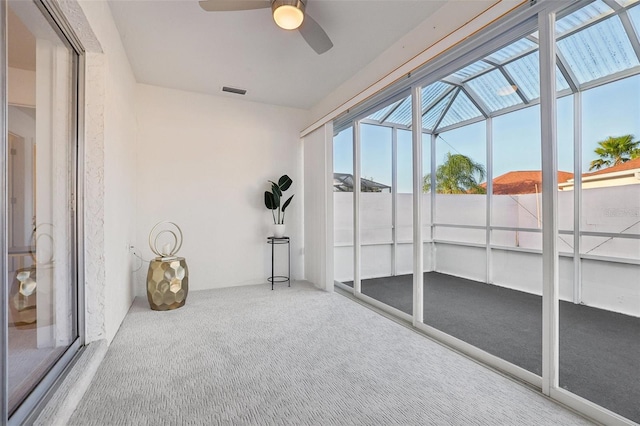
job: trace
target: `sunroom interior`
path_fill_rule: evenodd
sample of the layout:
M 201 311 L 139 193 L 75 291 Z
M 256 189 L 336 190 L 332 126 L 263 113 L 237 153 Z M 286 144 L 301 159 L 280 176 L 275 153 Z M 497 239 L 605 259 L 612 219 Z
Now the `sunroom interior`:
M 291 286 L 338 293 L 507 376 L 601 424 L 640 423 L 640 158 L 640 133 L 640 3 L 635 0 L 581 0 L 574 2 L 499 0 L 393 2 L 407 17 L 379 33 L 381 47 L 374 49 L 376 38 L 359 40 L 370 55 L 337 44 L 331 54 L 318 57 L 300 37 L 276 30 L 253 14 L 206 15 L 195 1 L 154 2 L 15 0 L 0 3 L 2 62 L 6 93 L 0 90 L 5 142 L 0 147 L 0 223 L 6 231 L 0 239 L 4 291 L 0 295 L 0 424 L 31 424 L 42 412 L 52 424 L 66 424 L 83 393 L 128 316 L 135 297 L 145 299 L 149 230 L 166 218 L 179 223 L 186 240 L 181 254 L 189 261 L 191 293 L 254 285 L 277 301 L 289 288 L 265 285 L 273 260 L 265 241 L 272 224 L 261 198 L 268 181 L 286 173 L 291 176 L 296 197 L 287 213 Z M 379 19 L 386 2 L 312 2 L 309 11 L 324 11 L 335 19 Z M 212 87 L 224 62 L 242 63 L 230 72 L 269 91 L 241 99 Z M 327 72 L 315 82 L 297 67 L 306 62 Z M 602 149 L 613 144 L 628 144 L 615 159 Z M 240 48 L 219 51 L 221 33 Z M 236 32 L 252 26 L 261 39 L 243 38 Z M 300 100 L 312 84 L 324 89 Z M 212 69 L 198 61 L 208 56 L 215 57 Z M 207 312 L 207 321 L 219 322 L 218 312 Z M 341 363 L 358 363 L 356 353 Z M 176 76 L 171 85 L 160 77 Z M 247 61 L 252 51 L 260 61 Z
M 352 182 L 363 181 L 359 189 L 352 184 L 348 190 L 334 182 L 334 275 L 337 287 L 409 322 L 419 321 L 423 329 L 435 335 L 447 334 L 461 350 L 500 359 L 495 363 L 535 386 L 541 386 L 543 347 L 543 259 L 549 247 L 542 244 L 545 219 L 544 173 L 557 174 L 552 187 L 556 200 L 557 252 L 559 312 L 559 387 L 639 422 L 640 366 L 634 354 L 640 353 L 640 295 L 638 288 L 640 273 L 640 158 L 595 168 L 597 142 L 638 132 L 640 76 L 640 8 L 631 2 L 599 1 L 559 11 L 555 23 L 555 79 L 557 138 L 554 165 L 545 169 L 542 161 L 540 43 L 537 23 L 466 56 L 464 61 L 436 70 L 421 80 L 395 87 L 396 95 L 335 122 L 333 145 L 333 176 L 352 176 Z M 422 284 L 413 275 L 416 237 L 422 240 Z M 419 116 L 422 140 L 411 139 Z M 626 171 L 633 171 L 634 180 L 616 179 Z M 391 191 L 372 188 L 371 181 Z M 598 175 L 600 184 L 588 183 Z M 410 92 L 417 87 L 419 97 Z M 422 285 L 422 294 L 414 289 Z

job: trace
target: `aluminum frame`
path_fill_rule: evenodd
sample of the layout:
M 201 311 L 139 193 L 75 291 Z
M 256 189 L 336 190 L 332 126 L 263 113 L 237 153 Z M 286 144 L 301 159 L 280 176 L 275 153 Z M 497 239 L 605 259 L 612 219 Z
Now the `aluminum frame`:
M 6 337 L 8 326 L 8 286 L 6 281 L 7 255 L 6 232 L 4 232 L 0 244 L 2 252 L 3 290 L 0 299 L 3 320 L 0 333 L 3 337 L 0 363 L 3 367 L 3 372 L 0 376 L 3 396 L 0 403 L 0 412 L 2 422 L 6 421 L 8 425 L 20 424 L 34 417 L 41 410 L 66 371 L 81 349 L 85 341 L 84 282 L 84 222 L 83 218 L 84 206 L 84 160 L 84 123 L 81 119 L 84 115 L 84 94 L 85 58 L 83 46 L 57 3 L 51 0 L 35 0 L 35 4 L 60 38 L 67 43 L 73 53 L 72 68 L 72 79 L 74 83 L 70 97 L 73 103 L 71 110 L 73 127 L 71 137 L 73 141 L 72 151 L 75 175 L 70 182 L 72 190 L 71 196 L 72 228 L 72 276 L 75 281 L 71 292 L 76 310 L 74 326 L 76 337 L 46 374 L 41 379 L 29 396 L 25 399 L 9 418 L 8 401 L 8 344 Z M 2 114 L 2 130 L 0 152 L 2 167 L 0 179 L 2 186 L 0 190 L 3 199 L 0 203 L 0 227 L 6 231 L 8 226 L 6 220 L 7 172 L 5 164 L 6 154 L 7 112 L 8 99 L 6 90 L 7 84 L 5 71 L 8 64 L 6 60 L 7 39 L 6 10 L 8 2 L 0 0 L 2 31 L 0 46 L 2 53 L 2 88 L 0 94 L 0 110 Z
M 423 168 L 422 159 L 422 152 L 423 146 L 422 139 L 423 131 L 413 131 L 412 136 L 413 196 L 413 266 L 413 326 L 423 322 L 424 290 L 424 251 L 422 219 Z M 412 101 L 412 105 L 416 105 L 412 109 L 412 122 L 421 121 L 422 117 L 421 112 L 421 108 L 417 108 L 422 104 L 422 92 L 420 86 L 414 86 L 411 91 Z
M 493 119 L 489 116 L 486 123 L 486 142 L 486 162 L 487 184 L 486 191 L 487 195 L 486 204 L 486 220 L 485 224 L 486 232 L 486 282 L 491 283 L 493 278 L 492 269 L 492 255 L 491 244 L 492 230 L 491 226 L 493 214 L 492 200 L 493 190 Z
M 580 303 L 582 299 L 582 271 L 580 254 L 581 246 L 580 228 L 582 208 L 582 178 L 575 179 L 576 176 L 582 176 L 582 92 L 580 91 L 574 94 L 573 112 L 574 126 L 574 159 L 574 196 L 573 200 L 574 204 L 573 230 L 574 262 L 574 274 L 573 303 Z
M 393 127 L 392 130 L 392 137 L 391 141 L 392 147 L 392 183 L 391 187 L 392 201 L 392 244 L 391 267 L 391 272 L 393 276 L 397 275 L 397 255 L 398 233 L 397 219 L 398 217 L 398 193 L 397 189 L 398 179 L 397 172 L 398 174 L 398 151 L 397 128 Z
M 354 269 L 353 294 L 356 295 L 361 292 L 361 249 L 360 226 L 360 206 L 361 184 L 360 145 L 360 135 L 361 133 L 360 124 L 357 120 L 352 123 L 353 129 L 353 195 L 354 199 L 353 204 L 353 213 L 354 235 L 353 239 L 354 245 Z
M 540 103 L 539 98 L 529 99 L 517 88 L 516 93 L 522 102 L 516 105 L 492 111 L 486 107 L 473 89 L 468 86 L 468 82 L 490 72 L 499 71 L 512 86 L 517 82 L 506 68 L 506 66 L 538 50 L 540 40 L 528 33 L 524 38 L 536 44 L 536 46 L 524 50 L 502 61 L 495 61 L 482 56 L 469 63 L 483 62 L 491 66 L 467 77 L 460 79 L 448 75 L 436 80 L 461 88 L 484 117 L 494 117 Z M 599 17 L 569 30 L 558 36 L 556 40 L 561 40 L 606 20 L 618 17 L 630 42 L 636 57 L 640 59 L 640 41 L 633 28 L 632 23 L 628 14 L 628 10 L 637 5 L 631 4 L 624 7 L 613 0 L 605 0 L 606 4 L 612 9 L 611 13 L 606 13 Z M 562 96 L 585 90 L 623 78 L 640 73 L 637 66 L 582 84 L 577 79 L 561 52 L 557 49 L 556 62 L 559 71 L 570 87 L 561 92 Z M 432 129 L 424 129 L 430 133 L 439 133 L 468 124 L 467 121 L 452 124 L 444 128 L 438 128 L 444 117 L 450 105 L 449 104 Z M 588 1 L 576 2 L 572 7 L 562 11 L 564 16 L 584 6 Z M 390 117 L 394 109 L 398 107 L 399 103 L 378 122 L 382 123 Z M 436 104 L 433 102 L 424 108 L 422 112 L 423 116 Z M 451 88 L 440 96 L 450 93 Z M 417 75 L 422 71 L 416 71 L 413 76 Z M 473 119 L 473 121 L 479 121 L 477 117 Z
M 542 215 L 545 219 L 542 231 L 543 290 L 542 339 L 542 375 L 543 379 L 542 390 L 545 395 L 549 395 L 551 388 L 558 388 L 559 350 L 559 322 L 558 318 L 559 300 L 559 269 L 557 239 L 558 232 L 557 191 L 557 151 L 556 96 L 555 65 L 556 51 L 555 28 L 556 16 L 554 12 L 538 15 L 540 41 L 539 56 L 540 62 L 541 138 L 542 186 Z
M 0 228 L 2 232 L 0 239 L 0 270 L 2 275 L 0 279 L 0 381 L 0 422 L 4 422 L 8 417 L 8 300 L 8 281 L 6 272 L 8 268 L 8 224 L 7 219 L 8 175 L 7 154 L 8 136 L 8 120 L 7 107 L 8 103 L 7 74 L 8 63 L 7 52 L 8 33 L 7 14 L 8 3 L 4 0 L 0 0 L 0 65 L 1 69 L 0 76 Z

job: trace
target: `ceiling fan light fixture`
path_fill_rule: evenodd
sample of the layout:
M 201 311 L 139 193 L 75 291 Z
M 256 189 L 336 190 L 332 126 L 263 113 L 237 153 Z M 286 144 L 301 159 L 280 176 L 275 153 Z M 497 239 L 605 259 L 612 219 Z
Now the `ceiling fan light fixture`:
M 273 0 L 272 5 L 272 11 L 274 20 L 279 27 L 288 30 L 293 30 L 298 28 L 303 23 L 304 17 L 305 4 L 300 0 Z

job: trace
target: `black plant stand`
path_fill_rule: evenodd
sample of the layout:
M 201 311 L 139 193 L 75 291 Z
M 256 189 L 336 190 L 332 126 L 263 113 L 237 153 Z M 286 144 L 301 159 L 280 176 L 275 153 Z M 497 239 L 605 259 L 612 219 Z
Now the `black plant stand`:
M 276 237 L 268 237 L 267 243 L 272 245 L 271 254 L 271 277 L 268 278 L 268 282 L 272 283 L 272 291 L 274 288 L 274 283 L 288 282 L 288 286 L 290 287 L 290 265 L 291 267 L 290 258 L 290 238 L 285 236 L 280 238 Z M 288 249 L 288 276 L 274 276 L 274 256 L 275 252 L 274 247 L 280 244 L 286 244 Z

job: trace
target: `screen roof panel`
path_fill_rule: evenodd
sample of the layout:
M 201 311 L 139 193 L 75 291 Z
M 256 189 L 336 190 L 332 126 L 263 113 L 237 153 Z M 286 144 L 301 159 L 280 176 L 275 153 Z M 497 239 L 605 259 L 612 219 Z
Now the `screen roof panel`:
M 483 116 L 479 109 L 475 106 L 469 98 L 464 92 L 460 91 L 438 127 L 442 128 Z
M 507 80 L 499 70 L 495 70 L 482 75 L 467 82 L 468 86 L 480 97 L 488 108 L 493 112 L 516 105 L 523 102 L 515 92 L 515 89 Z
M 605 20 L 558 41 L 558 48 L 562 53 L 571 69 L 581 84 L 601 78 L 631 68 L 640 64 L 618 16 L 613 16 Z

